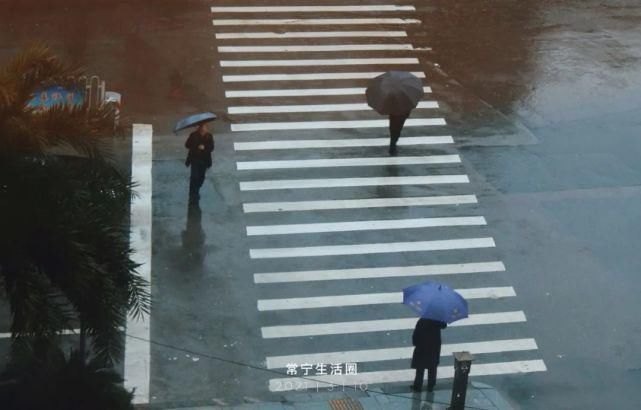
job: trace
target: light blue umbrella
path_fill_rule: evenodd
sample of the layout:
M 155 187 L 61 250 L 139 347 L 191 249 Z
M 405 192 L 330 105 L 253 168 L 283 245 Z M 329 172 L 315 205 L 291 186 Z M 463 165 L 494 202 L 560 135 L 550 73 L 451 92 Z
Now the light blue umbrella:
M 187 128 L 215 120 L 217 117 L 216 115 L 210 112 L 206 112 L 197 114 L 186 117 L 180 120 L 176 123 L 174 128 L 174 132 L 177 132 L 183 129 Z
M 435 282 L 428 281 L 423 283 L 411 286 L 403 289 L 403 304 L 407 305 L 420 317 L 439 321 L 449 323 L 468 317 L 468 305 L 466 300 L 458 293 L 446 285 Z

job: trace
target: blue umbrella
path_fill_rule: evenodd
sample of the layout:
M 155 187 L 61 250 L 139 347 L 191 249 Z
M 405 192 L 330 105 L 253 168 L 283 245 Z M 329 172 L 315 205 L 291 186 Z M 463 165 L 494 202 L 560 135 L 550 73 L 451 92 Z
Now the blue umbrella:
M 428 281 L 423 283 L 411 286 L 403 289 L 403 304 L 407 305 L 420 317 L 439 321 L 449 323 L 468 317 L 468 308 L 467 301 L 458 293 L 446 285 L 435 282 Z
M 204 113 L 196 114 L 184 118 L 180 120 L 176 123 L 174 128 L 174 132 L 177 132 L 181 130 L 186 128 L 215 120 L 217 117 L 216 115 L 210 112 L 206 112 Z

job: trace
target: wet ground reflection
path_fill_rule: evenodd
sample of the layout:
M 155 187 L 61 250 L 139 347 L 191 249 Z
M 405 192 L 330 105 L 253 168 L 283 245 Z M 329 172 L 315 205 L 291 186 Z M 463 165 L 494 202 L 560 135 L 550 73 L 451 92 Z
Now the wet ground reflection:
M 202 265 L 205 257 L 205 249 L 206 235 L 202 227 L 202 212 L 198 203 L 188 205 L 186 228 L 182 233 L 182 246 L 186 253 L 186 259 L 193 266 L 187 266 L 192 268 Z

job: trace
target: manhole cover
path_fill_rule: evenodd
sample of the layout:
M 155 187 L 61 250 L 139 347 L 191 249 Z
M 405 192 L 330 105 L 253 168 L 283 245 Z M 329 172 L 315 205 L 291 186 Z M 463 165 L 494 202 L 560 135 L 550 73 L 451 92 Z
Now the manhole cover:
M 346 398 L 344 399 L 335 399 L 329 401 L 330 408 L 333 410 L 364 410 L 364 408 L 360 402 L 351 398 Z

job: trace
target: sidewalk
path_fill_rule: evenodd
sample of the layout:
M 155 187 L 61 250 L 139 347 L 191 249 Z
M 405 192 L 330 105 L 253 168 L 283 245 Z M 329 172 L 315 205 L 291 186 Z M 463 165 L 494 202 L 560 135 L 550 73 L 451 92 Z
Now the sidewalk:
M 296 393 L 284 394 L 282 402 L 260 403 L 254 403 L 225 407 L 201 407 L 175 408 L 171 410 L 331 410 L 446 410 L 451 398 L 451 390 L 437 390 L 430 394 L 424 392 L 420 394 L 408 392 L 404 389 L 395 389 L 374 389 L 364 392 L 355 391 L 312 393 Z M 468 388 L 466 402 L 466 409 L 485 410 L 511 410 L 512 408 L 493 387 L 483 383 L 471 382 Z

